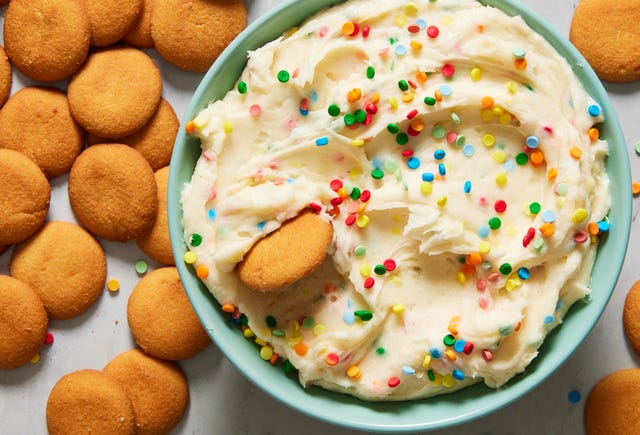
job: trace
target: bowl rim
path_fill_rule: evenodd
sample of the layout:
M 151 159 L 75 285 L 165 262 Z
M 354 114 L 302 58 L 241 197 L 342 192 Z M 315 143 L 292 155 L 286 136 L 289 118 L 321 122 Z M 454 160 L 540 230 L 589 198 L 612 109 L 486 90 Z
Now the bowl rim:
M 621 271 L 629 240 L 632 202 L 631 195 L 619 194 L 609 213 L 615 217 L 611 222 L 611 232 L 599 247 L 597 258 L 607 258 L 606 273 L 596 259 L 591 282 L 594 293 L 603 291 L 588 303 L 573 307 L 565 318 L 565 323 L 548 335 L 541 347 L 541 355 L 533 361 L 523 374 L 518 375 L 499 390 L 492 390 L 480 383 L 456 392 L 427 399 L 397 402 L 369 402 L 316 387 L 303 389 L 293 376 L 286 377 L 281 371 L 260 359 L 253 344 L 246 340 L 232 321 L 221 312 L 216 301 L 183 260 L 186 245 L 183 239 L 182 212 L 180 201 L 183 186 L 190 180 L 196 158 L 194 148 L 199 151 L 199 142 L 186 134 L 184 126 L 209 102 L 224 95 L 233 86 L 245 64 L 247 52 L 269 42 L 321 9 L 340 3 L 345 0 L 286 0 L 256 19 L 225 49 L 202 79 L 182 119 L 172 155 L 168 194 L 168 218 L 171 242 L 176 264 L 186 292 L 201 322 L 220 350 L 246 378 L 272 397 L 303 414 L 328 423 L 348 428 L 378 432 L 408 432 L 439 429 L 464 423 L 495 411 L 520 398 L 539 385 L 561 366 L 591 331 L 603 313 L 614 290 Z M 552 25 L 528 7 L 513 0 L 479 0 L 483 4 L 498 8 L 510 15 L 520 15 L 534 31 L 540 34 L 567 60 L 587 91 L 602 108 L 606 118 L 602 135 L 610 143 L 610 154 L 607 159 L 607 171 L 610 175 L 612 201 L 616 192 L 626 192 L 632 181 L 625 140 L 613 107 L 604 87 L 584 58 Z M 551 354 L 548 346 L 559 340 L 565 343 Z M 277 393 L 283 382 L 292 382 L 283 395 Z M 568 325 L 582 325 L 568 337 Z M 344 406 L 344 412 L 335 412 L 338 404 Z M 294 14 L 302 19 L 286 19 Z M 216 81 L 225 85 L 210 86 Z

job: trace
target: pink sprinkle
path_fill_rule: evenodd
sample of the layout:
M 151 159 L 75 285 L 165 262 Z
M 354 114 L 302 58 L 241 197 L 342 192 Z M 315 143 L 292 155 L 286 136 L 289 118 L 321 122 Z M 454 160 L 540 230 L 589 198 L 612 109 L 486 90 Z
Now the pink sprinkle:
M 359 203 L 354 201 L 355 202 L 350 202 L 347 207 L 347 209 L 348 213 L 352 214 L 356 214 L 357 213 L 360 206 L 360 204 Z
M 354 214 L 349 214 L 345 220 L 345 225 L 350 226 L 351 226 L 355 223 L 356 219 L 356 215 Z
M 487 309 L 489 306 L 490 302 L 488 298 L 484 297 L 480 297 L 478 300 L 478 305 L 483 309 Z
M 506 211 L 507 207 L 507 205 L 505 201 L 503 200 L 499 200 L 495 202 L 494 207 L 496 212 L 499 213 L 503 213 Z
M 217 196 L 217 191 L 216 189 L 212 187 L 210 193 L 208 197 L 208 201 L 214 200 Z
M 51 333 L 47 333 L 44 340 L 44 344 L 47 345 L 51 345 L 54 341 L 54 337 Z
M 546 126 L 542 128 L 544 129 L 543 130 L 547 133 L 551 135 L 553 135 L 554 131 L 553 130 L 550 126 Z
M 322 38 L 326 36 L 329 32 L 329 30 L 328 26 L 323 26 L 319 28 L 318 35 Z
M 389 48 L 387 47 L 388 48 L 384 48 L 378 51 L 378 55 L 380 56 L 384 56 L 389 53 Z
M 359 200 L 366 203 L 371 197 L 371 192 L 368 190 L 363 190 L 361 193 Z
M 280 165 L 279 161 L 275 160 L 273 160 L 269 162 L 268 167 L 273 170 L 275 170 L 279 169 Z
M 455 68 L 450 64 L 444 64 L 442 68 L 442 73 L 445 78 L 452 78 L 455 73 Z
M 499 273 L 495 272 L 491 274 L 487 278 L 489 282 L 495 282 L 499 279 L 500 275 Z
M 296 68 L 293 72 L 291 76 L 292 78 L 296 78 L 299 74 L 300 72 L 299 68 Z
M 493 358 L 493 355 L 491 351 L 487 349 L 483 349 L 482 352 L 483 359 L 487 362 L 491 362 Z
M 427 35 L 431 38 L 435 38 L 439 35 L 439 31 L 438 27 L 434 26 L 429 26 L 426 31 L 427 31 Z
M 409 86 L 413 89 L 417 89 L 417 84 L 413 81 L 411 80 L 406 81 L 408 82 Z
M 282 128 L 285 130 L 289 131 L 293 130 L 296 126 L 296 121 L 293 119 L 289 117 L 283 121 Z
M 479 279 L 476 284 L 476 287 L 478 291 L 482 291 L 486 290 L 487 284 L 485 280 L 483 279 Z
M 487 203 L 488 202 L 486 197 L 482 196 L 478 199 L 479 204 L 482 205 L 486 205 Z
M 386 270 L 390 272 L 396 269 L 397 266 L 395 261 L 393 259 L 389 258 L 389 259 L 384 260 L 383 264 Z
M 372 114 L 368 113 L 367 112 L 365 119 L 362 123 L 364 125 L 370 125 L 372 123 L 373 119 Z
M 446 136 L 446 139 L 449 144 L 452 144 L 456 142 L 457 136 L 458 136 L 456 132 L 450 131 L 452 132 L 448 132 Z
M 253 104 L 252 106 L 251 104 L 249 111 L 251 116 L 256 117 L 257 117 L 261 114 L 262 110 L 261 106 L 257 104 Z
M 586 232 L 582 231 L 580 231 L 574 235 L 574 241 L 577 243 L 582 244 L 586 242 L 589 238 L 589 236 Z
M 397 377 L 394 376 L 389 379 L 388 384 L 389 387 L 393 388 L 397 387 L 400 383 L 400 379 Z
M 203 152 L 202 155 L 203 158 L 208 161 L 212 160 L 214 157 L 210 151 L 208 150 L 207 150 Z

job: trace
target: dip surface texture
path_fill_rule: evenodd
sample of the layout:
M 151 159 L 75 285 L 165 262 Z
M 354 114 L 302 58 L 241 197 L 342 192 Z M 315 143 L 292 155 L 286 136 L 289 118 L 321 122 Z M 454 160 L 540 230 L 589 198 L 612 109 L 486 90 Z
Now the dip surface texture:
M 369 400 L 404 400 L 450 392 L 480 381 L 497 389 L 525 368 L 535 357 L 547 333 L 560 323 L 570 306 L 590 294 L 588 283 L 600 233 L 608 229 L 609 181 L 603 165 L 608 149 L 595 127 L 604 120 L 599 106 L 586 93 L 566 61 L 521 19 L 471 0 L 351 1 L 322 12 L 278 39 L 253 52 L 236 87 L 221 100 L 212 103 L 188 124 L 202 144 L 202 154 L 182 197 L 185 239 L 203 281 L 219 302 L 246 316 L 245 335 L 261 343 L 260 357 L 286 359 L 297 369 L 302 385 L 314 384 Z M 334 236 L 324 263 L 311 274 L 277 293 L 253 292 L 240 282 L 235 267 L 256 242 L 310 206 L 333 225 Z

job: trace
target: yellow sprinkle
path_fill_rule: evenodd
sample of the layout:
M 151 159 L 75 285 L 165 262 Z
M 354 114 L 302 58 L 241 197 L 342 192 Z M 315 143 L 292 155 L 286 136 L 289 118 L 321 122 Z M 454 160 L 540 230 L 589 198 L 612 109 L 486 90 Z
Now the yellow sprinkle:
M 491 246 L 489 242 L 485 241 L 481 241 L 479 245 L 479 252 L 482 254 L 486 254 L 490 252 L 491 248 Z
M 359 269 L 360 275 L 364 278 L 366 278 L 370 276 L 372 271 L 371 267 L 368 263 L 365 263 L 361 264 Z
M 369 225 L 370 219 L 367 215 L 359 215 L 356 219 L 356 225 L 360 228 L 364 228 Z
M 494 105 L 492 108 L 492 111 L 494 115 L 499 116 L 503 115 L 505 112 L 504 108 L 502 106 L 498 105 Z
M 294 337 L 287 337 L 287 346 L 291 348 L 294 348 L 302 339 L 302 337 L 301 336 L 298 336 Z
M 413 41 L 410 41 L 410 45 L 413 49 L 418 50 L 422 49 L 422 43 L 419 42 L 415 40 L 411 40 Z
M 432 358 L 428 353 L 424 358 L 422 364 L 423 368 L 427 369 L 429 366 Z
M 364 144 L 365 143 L 363 139 L 352 139 L 351 144 L 353 146 L 363 146 Z
M 446 387 L 451 387 L 455 385 L 455 378 L 450 374 L 448 374 L 442 377 L 442 385 L 444 385 Z
M 360 379 L 362 374 L 360 368 L 355 365 L 351 365 L 347 370 L 347 376 L 352 379 L 354 380 L 358 380 Z
M 489 133 L 482 136 L 482 142 L 486 147 L 490 147 L 494 145 L 495 143 L 495 138 L 491 133 L 490 135 Z
M 442 384 L 442 376 L 439 374 L 434 372 L 434 380 L 430 382 L 432 382 L 432 384 L 437 386 Z
M 395 22 L 397 26 L 401 27 L 405 25 L 407 21 L 407 16 L 403 15 L 399 15 L 395 17 Z
M 472 68 L 470 72 L 470 75 L 473 81 L 479 81 L 482 77 L 482 71 L 481 69 L 476 67 L 477 68 Z
M 580 208 L 575 211 L 572 218 L 574 223 L 580 223 L 584 221 L 588 218 L 588 212 L 585 208 Z
M 441 207 L 445 206 L 447 202 L 447 196 L 443 195 L 437 199 L 437 205 Z
M 507 183 L 507 175 L 504 173 L 500 173 L 496 176 L 495 180 L 497 185 L 501 187 L 504 187 Z
M 251 338 L 255 336 L 254 332 L 249 328 L 246 328 L 243 332 L 244 337 L 247 338 Z
M 412 91 L 408 91 L 402 94 L 402 100 L 404 103 L 408 103 L 413 101 L 414 97 L 414 92 Z
M 515 82 L 511 81 L 509 81 L 506 86 L 509 93 L 514 94 L 515 94 L 517 90 L 517 86 Z
M 504 125 L 509 124 L 510 124 L 512 120 L 512 116 L 510 113 L 506 112 L 501 115 L 498 118 L 499 123 Z
M 223 130 L 226 134 L 230 134 L 233 130 L 233 124 L 229 121 L 225 121 L 223 124 Z
M 454 361 L 457 360 L 457 355 L 456 355 L 454 350 L 450 349 L 448 349 L 444 352 L 446 356 L 450 361 Z
M 461 284 L 465 284 L 467 280 L 467 279 L 465 275 L 462 271 L 458 271 L 456 275 L 458 280 Z
M 405 305 L 400 303 L 398 304 L 393 305 L 392 310 L 395 314 L 402 314 L 405 310 Z
M 259 338 L 256 338 L 254 341 L 256 344 L 263 347 L 267 345 L 267 343 L 263 340 Z
M 414 16 L 417 15 L 418 12 L 418 8 L 416 4 L 412 2 L 410 3 L 408 3 L 405 7 L 405 13 L 410 16 Z
M 513 279 L 508 279 L 505 284 L 505 287 L 507 291 L 512 291 L 516 289 L 518 287 Z
M 482 119 L 487 122 L 492 121 L 494 117 L 494 114 L 492 110 L 490 109 L 482 109 L 481 114 Z
M 558 172 L 557 168 L 553 167 L 548 169 L 546 175 L 549 180 L 552 180 L 556 178 L 558 173 Z
M 196 262 L 197 258 L 197 256 L 195 252 L 191 251 L 187 251 L 183 256 L 184 262 L 187 264 L 193 264 Z
M 40 358 L 40 357 L 39 353 L 36 353 L 30 360 L 31 363 L 35 364 L 39 362 Z
M 431 182 L 425 182 L 421 183 L 420 189 L 423 194 L 427 195 L 432 193 L 433 186 Z
M 398 108 L 398 102 L 397 98 L 393 97 L 392 96 L 389 100 L 389 101 L 391 108 L 396 109 Z
M 323 324 L 317 324 L 313 327 L 313 331 L 314 335 L 318 336 L 323 334 L 327 332 L 327 329 L 325 325 Z
M 353 169 L 349 171 L 349 175 L 350 179 L 355 180 L 356 180 L 362 175 L 362 171 L 355 169 Z
M 506 158 L 505 152 L 501 150 L 497 150 L 492 153 L 492 157 L 495 162 L 499 164 L 501 164 L 505 162 Z
M 107 283 L 107 289 L 111 292 L 115 292 L 119 291 L 120 287 L 120 283 L 119 282 L 117 279 L 109 279 Z
M 273 349 L 269 346 L 263 346 L 260 350 L 260 356 L 263 360 L 267 361 L 270 360 L 270 359 L 273 354 Z

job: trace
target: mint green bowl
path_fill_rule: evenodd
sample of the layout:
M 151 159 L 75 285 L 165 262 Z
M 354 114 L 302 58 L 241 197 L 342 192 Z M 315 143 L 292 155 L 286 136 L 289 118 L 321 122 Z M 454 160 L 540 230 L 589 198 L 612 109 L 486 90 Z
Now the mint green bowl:
M 182 260 L 186 247 L 183 238 L 182 214 L 180 199 L 184 185 L 189 182 L 200 153 L 199 142 L 180 129 L 172 156 L 168 196 L 168 215 L 171 240 L 178 269 L 187 293 L 201 321 L 220 350 L 253 383 L 278 400 L 302 413 L 340 426 L 375 432 L 404 432 L 437 429 L 469 421 L 494 411 L 516 400 L 541 383 L 569 357 L 592 329 L 604 310 L 615 287 L 627 249 L 631 220 L 630 169 L 624 137 L 609 98 L 597 77 L 577 50 L 550 25 L 535 13 L 515 0 L 483 0 L 483 3 L 500 8 L 508 14 L 522 16 L 532 28 L 545 37 L 572 66 L 588 92 L 602 106 L 606 119 L 600 135 L 610 144 L 610 155 L 607 162 L 607 171 L 611 179 L 612 207 L 609 216 L 611 224 L 610 233 L 601 243 L 592 275 L 593 298 L 589 304 L 578 303 L 568 314 L 564 323 L 549 336 L 541 348 L 540 354 L 524 373 L 514 378 L 499 392 L 479 384 L 452 394 L 423 400 L 400 402 L 367 402 L 348 396 L 327 391 L 317 387 L 303 389 L 294 377 L 285 375 L 281 367 L 267 363 L 259 357 L 256 346 L 243 335 L 187 265 Z M 234 85 L 245 65 L 248 51 L 255 49 L 276 38 L 314 13 L 342 0 L 291 0 L 283 3 L 254 22 L 229 45 L 208 72 L 196 90 L 183 120 L 183 126 L 211 101 L 223 97 Z

